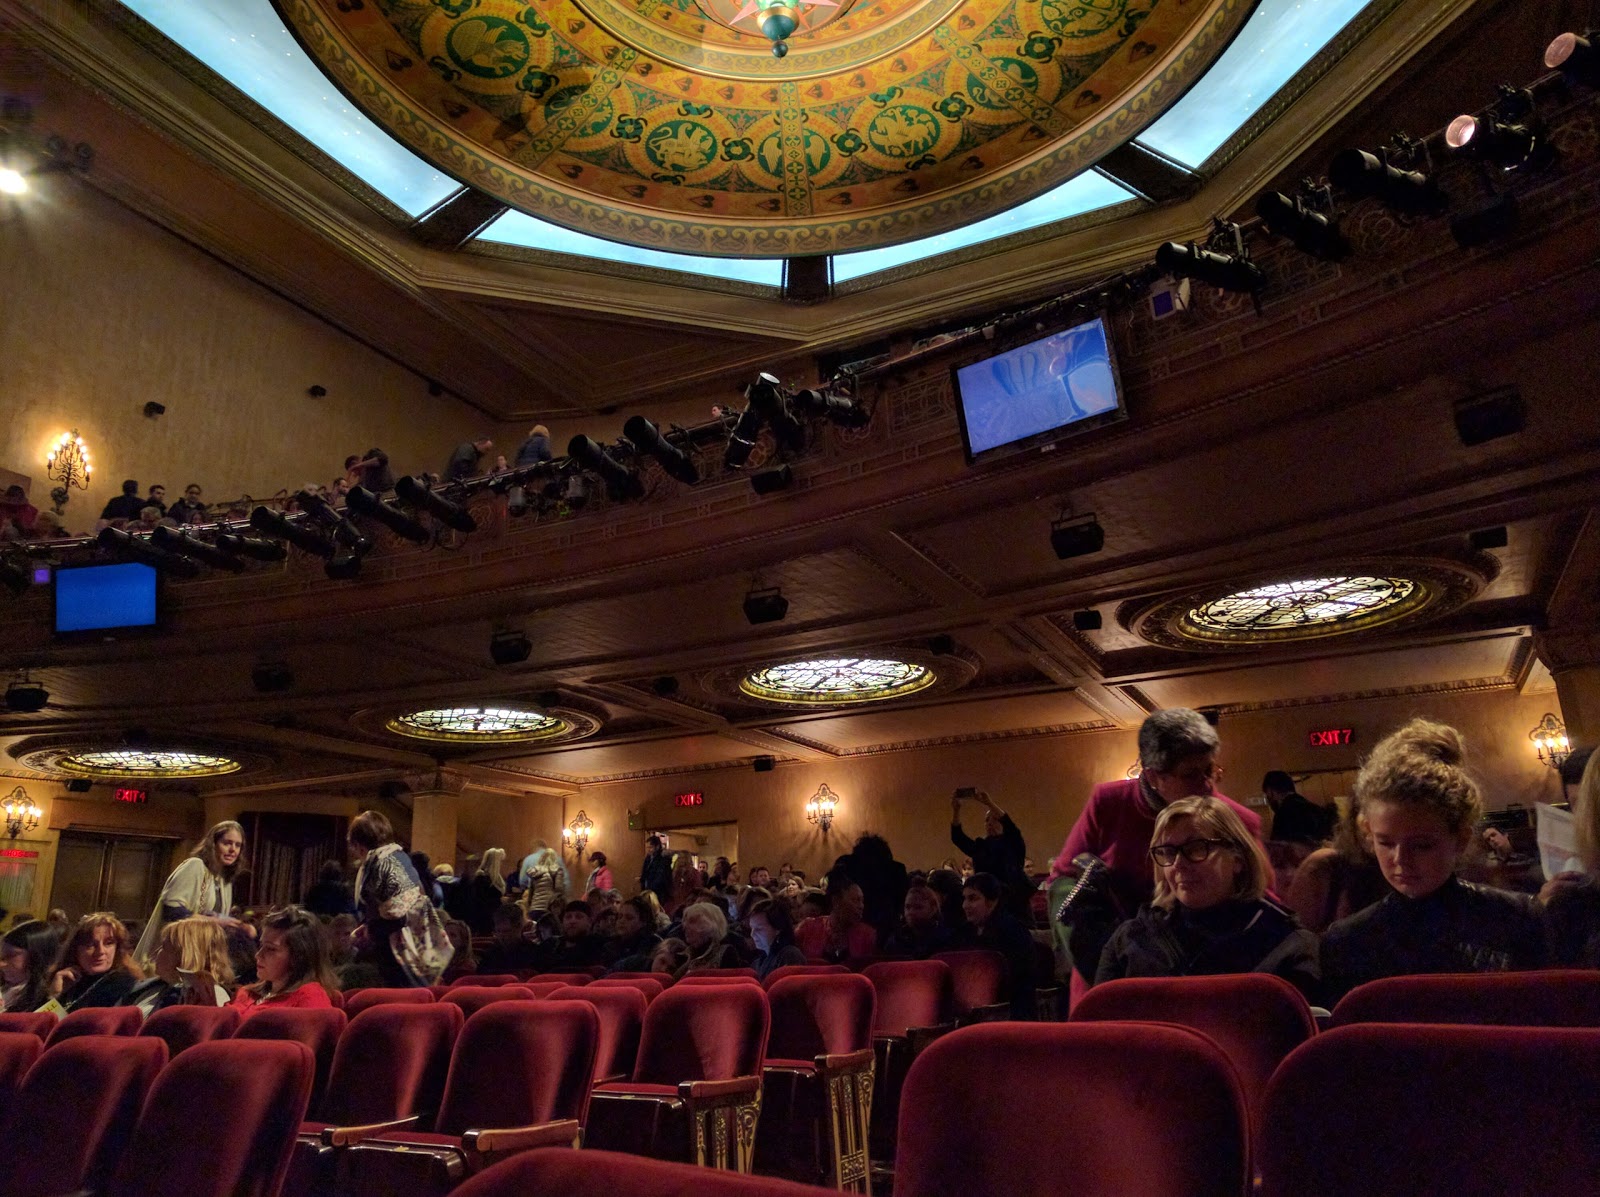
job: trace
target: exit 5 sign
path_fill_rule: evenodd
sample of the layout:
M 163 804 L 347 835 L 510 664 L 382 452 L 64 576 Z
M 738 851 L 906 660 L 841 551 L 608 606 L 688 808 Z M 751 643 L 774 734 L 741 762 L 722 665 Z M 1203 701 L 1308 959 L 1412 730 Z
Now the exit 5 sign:
M 681 808 L 686 807 L 698 807 L 703 805 L 704 799 L 703 792 L 691 792 L 681 793 L 674 796 L 674 805 Z
M 1308 737 L 1310 746 L 1315 747 L 1327 747 L 1346 746 L 1351 744 L 1353 739 L 1353 729 L 1349 728 L 1329 728 L 1311 730 Z

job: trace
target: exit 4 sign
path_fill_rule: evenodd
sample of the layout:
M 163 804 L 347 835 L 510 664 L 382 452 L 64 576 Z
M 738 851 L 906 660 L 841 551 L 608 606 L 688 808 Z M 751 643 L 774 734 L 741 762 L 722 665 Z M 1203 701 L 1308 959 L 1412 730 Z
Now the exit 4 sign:
M 674 805 L 681 808 L 686 807 L 698 807 L 703 805 L 704 799 L 703 792 L 687 792 L 674 795 Z
M 1327 747 L 1346 746 L 1351 744 L 1353 739 L 1353 728 L 1330 728 L 1311 730 L 1308 736 L 1310 747 Z

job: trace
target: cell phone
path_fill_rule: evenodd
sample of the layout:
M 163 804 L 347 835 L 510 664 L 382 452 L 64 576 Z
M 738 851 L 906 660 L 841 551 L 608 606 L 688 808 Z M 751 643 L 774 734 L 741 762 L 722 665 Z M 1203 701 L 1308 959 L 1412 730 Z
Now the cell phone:
M 975 798 L 977 794 L 977 787 L 966 786 L 957 789 L 955 792 L 955 798 Z

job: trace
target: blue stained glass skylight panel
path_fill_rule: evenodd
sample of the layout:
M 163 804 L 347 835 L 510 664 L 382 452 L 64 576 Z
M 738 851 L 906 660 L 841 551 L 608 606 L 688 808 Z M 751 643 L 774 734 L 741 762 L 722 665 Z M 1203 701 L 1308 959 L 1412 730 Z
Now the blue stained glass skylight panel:
M 1091 171 L 1078 175 L 1043 194 L 1006 211 L 955 230 L 885 248 L 836 255 L 833 260 L 835 282 L 842 282 L 1083 214 L 1136 198 L 1132 192 L 1106 177 Z
M 462 188 L 460 183 L 438 171 L 394 139 L 353 106 L 313 62 L 283 24 L 269 0 L 122 0 L 123 5 L 259 104 L 408 214 L 418 216 Z
M 1374 0 L 1264 0 L 1220 59 L 1184 97 L 1141 134 L 1137 141 L 1180 163 L 1198 169 L 1287 82 Z
M 631 246 L 573 231 L 514 210 L 498 218 L 479 236 L 478 240 L 644 266 L 779 287 L 782 283 L 783 259 L 751 259 L 700 257 Z

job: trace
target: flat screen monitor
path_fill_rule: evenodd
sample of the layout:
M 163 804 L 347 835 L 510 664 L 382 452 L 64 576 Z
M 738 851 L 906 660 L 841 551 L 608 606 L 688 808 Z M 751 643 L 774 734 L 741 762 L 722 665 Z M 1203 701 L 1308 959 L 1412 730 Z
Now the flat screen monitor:
M 57 635 L 156 627 L 158 614 L 157 572 L 152 566 L 136 563 L 113 564 L 57 568 L 54 578 L 54 629 Z
M 968 462 L 974 462 L 1052 443 L 1058 438 L 1126 418 L 1115 363 L 1103 318 L 1097 318 L 954 370 L 954 384 Z

